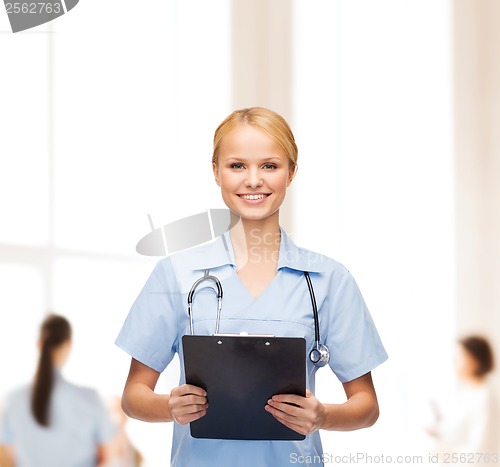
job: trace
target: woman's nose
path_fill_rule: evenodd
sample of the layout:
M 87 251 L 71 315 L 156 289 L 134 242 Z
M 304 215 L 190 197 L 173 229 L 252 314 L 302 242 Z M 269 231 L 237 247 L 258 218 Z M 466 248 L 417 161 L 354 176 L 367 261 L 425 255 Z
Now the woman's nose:
M 251 187 L 258 187 L 263 185 L 263 180 L 259 170 L 257 169 L 249 169 L 247 173 L 247 177 L 245 181 L 246 186 Z

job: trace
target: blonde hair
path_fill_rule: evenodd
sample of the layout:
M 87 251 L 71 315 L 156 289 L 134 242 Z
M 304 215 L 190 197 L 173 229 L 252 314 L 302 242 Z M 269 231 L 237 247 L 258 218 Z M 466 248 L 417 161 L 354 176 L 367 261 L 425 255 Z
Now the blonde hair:
M 214 141 L 212 163 L 217 165 L 221 143 L 226 135 L 237 127 L 246 124 L 262 129 L 272 136 L 281 147 L 289 160 L 290 170 L 294 171 L 297 165 L 298 151 L 293 134 L 288 124 L 282 116 L 270 110 L 260 107 L 252 107 L 233 111 L 219 126 L 214 133 Z

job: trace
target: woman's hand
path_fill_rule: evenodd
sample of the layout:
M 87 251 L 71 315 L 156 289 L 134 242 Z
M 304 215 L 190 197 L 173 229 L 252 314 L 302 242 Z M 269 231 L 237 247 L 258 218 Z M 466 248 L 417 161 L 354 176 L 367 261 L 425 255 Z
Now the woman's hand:
M 325 407 L 316 398 L 311 391 L 306 390 L 306 397 L 288 394 L 284 395 L 275 395 L 268 402 L 265 409 L 275 417 L 281 423 L 291 429 L 301 434 L 306 435 L 316 431 L 321 428 L 326 415 Z
M 168 403 L 171 415 L 176 422 L 183 425 L 189 423 L 202 417 L 206 414 L 208 408 L 207 395 L 205 390 L 196 386 L 185 384 L 175 388 L 171 391 Z
M 377 399 L 370 372 L 364 375 L 343 384 L 344 390 L 348 400 L 341 404 L 321 404 L 310 391 L 306 390 L 306 398 L 294 395 L 278 395 L 269 400 L 266 408 L 277 420 L 298 433 L 306 435 L 319 429 L 343 431 L 349 431 L 372 426 L 378 418 L 379 410 Z

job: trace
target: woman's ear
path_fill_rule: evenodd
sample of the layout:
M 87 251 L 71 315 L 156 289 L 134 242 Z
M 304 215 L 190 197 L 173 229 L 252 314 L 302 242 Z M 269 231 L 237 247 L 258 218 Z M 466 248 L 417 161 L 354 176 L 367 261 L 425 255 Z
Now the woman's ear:
M 298 169 L 298 165 L 294 165 L 294 167 L 289 169 L 289 174 L 287 183 L 287 187 L 289 187 L 296 174 Z
M 218 165 L 214 162 L 212 165 L 214 175 L 215 179 L 216 182 L 219 187 L 220 185 L 220 183 L 218 169 Z

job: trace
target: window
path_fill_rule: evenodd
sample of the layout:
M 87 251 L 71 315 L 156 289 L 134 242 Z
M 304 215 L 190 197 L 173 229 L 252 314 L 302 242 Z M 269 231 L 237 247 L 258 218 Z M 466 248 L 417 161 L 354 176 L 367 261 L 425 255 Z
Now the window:
M 121 395 L 130 359 L 113 344 L 123 320 L 158 258 L 145 258 L 135 254 L 135 245 L 151 228 L 146 214 L 151 214 L 156 226 L 217 206 L 219 195 L 211 173 L 211 147 L 214 128 L 230 110 L 230 32 L 228 0 L 209 2 L 198 0 L 153 0 L 146 5 L 120 0 L 112 0 L 99 5 L 83 2 L 65 16 L 26 33 L 1 35 L 4 67 L 16 73 L 2 73 L 2 118 L 0 193 L 2 200 L 2 227 L 0 231 L 0 277 L 2 281 L 0 324 L 3 372 L 10 376 L 7 384 L 2 384 L 0 399 L 14 387 L 31 379 L 35 367 L 38 326 L 48 309 L 66 315 L 74 326 L 74 348 L 65 372 L 73 382 L 96 387 L 105 398 Z M 149 465 L 160 465 L 170 454 L 171 427 L 130 422 L 130 433 Z M 159 390 L 166 391 L 177 382 L 178 374 L 175 366 L 162 375 Z M 4 358 L 15 349 L 16 361 Z M 165 443 L 151 442 L 151 438 L 164 439 Z

